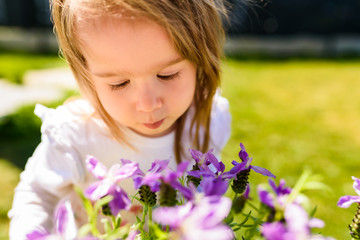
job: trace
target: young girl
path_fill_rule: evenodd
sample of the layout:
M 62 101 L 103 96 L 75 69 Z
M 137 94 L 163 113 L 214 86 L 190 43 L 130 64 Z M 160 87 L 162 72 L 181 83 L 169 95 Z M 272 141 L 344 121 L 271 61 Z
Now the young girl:
M 227 100 L 220 96 L 218 92 L 220 80 L 220 64 L 224 34 L 222 26 L 221 16 L 225 11 L 223 3 L 217 0 L 54 0 L 51 2 L 53 22 L 62 53 L 68 62 L 77 80 L 83 99 L 71 101 L 55 109 L 49 109 L 39 104 L 34 111 L 42 120 L 42 141 L 28 162 L 15 191 L 13 206 L 9 214 L 11 219 L 10 232 L 10 239 L 25 239 L 26 234 L 40 227 L 51 231 L 54 207 L 63 198 L 71 199 L 76 216 L 77 224 L 82 225 L 86 219 L 81 212 L 81 205 L 74 190 L 74 185 L 84 189 L 95 180 L 86 170 L 85 161 L 87 155 L 92 155 L 109 167 L 123 159 L 139 162 L 141 169 L 145 172 L 149 169 L 152 161 L 170 159 L 170 164 L 174 169 L 181 160 L 191 160 L 188 149 L 193 148 L 204 152 L 212 148 L 218 157 L 230 134 L 230 117 Z M 131 195 L 132 183 L 125 182 L 123 188 Z

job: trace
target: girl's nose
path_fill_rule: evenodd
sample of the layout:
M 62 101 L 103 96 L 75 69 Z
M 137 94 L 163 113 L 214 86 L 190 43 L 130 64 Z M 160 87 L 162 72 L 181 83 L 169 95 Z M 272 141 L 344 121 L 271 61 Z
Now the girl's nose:
M 154 88 L 148 87 L 142 87 L 139 91 L 137 95 L 136 106 L 136 110 L 142 112 L 151 112 L 156 110 L 157 109 L 161 108 L 162 104 L 161 98 L 159 97 L 157 92 Z

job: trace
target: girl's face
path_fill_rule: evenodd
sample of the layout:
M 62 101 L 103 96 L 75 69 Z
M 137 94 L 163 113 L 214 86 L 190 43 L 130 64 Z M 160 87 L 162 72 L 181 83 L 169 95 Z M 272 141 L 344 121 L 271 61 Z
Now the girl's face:
M 137 17 L 133 19 L 121 19 L 106 18 L 92 24 L 84 22 L 78 25 L 78 34 L 82 43 L 82 49 L 98 96 L 103 106 L 110 116 L 120 124 L 142 135 L 153 137 L 161 136 L 170 132 L 174 127 L 175 122 L 190 106 L 194 97 L 196 81 L 196 68 L 192 63 L 181 57 L 175 49 L 165 29 L 154 22 L 144 18 Z

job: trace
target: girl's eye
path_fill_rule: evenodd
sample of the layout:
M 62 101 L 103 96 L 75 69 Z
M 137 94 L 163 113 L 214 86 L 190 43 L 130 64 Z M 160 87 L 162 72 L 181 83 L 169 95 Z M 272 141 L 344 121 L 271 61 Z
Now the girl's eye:
M 171 80 L 175 78 L 179 75 L 179 72 L 176 72 L 178 73 L 167 75 L 157 75 L 158 78 L 162 80 Z
M 112 91 L 117 90 L 125 87 L 131 82 L 128 80 L 126 81 L 125 81 L 121 83 L 113 85 L 110 85 L 111 90 L 114 90 Z

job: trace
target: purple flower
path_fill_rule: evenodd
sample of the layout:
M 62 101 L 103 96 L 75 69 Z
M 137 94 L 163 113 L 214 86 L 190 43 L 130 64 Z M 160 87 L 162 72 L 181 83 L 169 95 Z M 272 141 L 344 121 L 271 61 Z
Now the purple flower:
M 337 204 L 337 206 L 344 208 L 348 208 L 352 203 L 360 203 L 360 179 L 357 178 L 353 176 L 352 179 L 354 180 L 353 187 L 355 191 L 358 195 L 359 196 L 349 196 L 351 195 L 342 196 L 339 200 Z
M 246 199 L 251 199 L 249 195 L 250 193 L 250 187 L 249 183 L 246 187 L 244 194 L 243 192 L 243 197 Z
M 186 204 L 175 207 L 161 207 L 154 210 L 153 215 L 154 221 L 163 225 L 167 225 L 172 229 L 172 233 L 184 240 L 199 239 L 205 239 L 203 240 L 212 239 L 227 240 L 233 239 L 233 234 L 230 228 L 221 222 L 228 215 L 231 205 L 231 200 L 225 197 L 212 196 L 210 197 L 205 197 L 199 200 L 196 205 L 194 202 L 187 202 Z
M 197 150 L 193 149 L 189 149 L 189 151 L 192 157 L 195 161 L 198 166 L 208 165 L 210 164 L 209 159 L 209 152 L 212 152 L 212 150 L 206 153 L 203 153 Z
M 135 240 L 137 236 L 140 232 L 139 231 L 131 230 L 129 233 L 127 238 L 125 239 L 128 240 Z
M 213 149 L 210 150 L 206 153 L 202 153 L 199 151 L 192 149 L 189 150 L 199 169 L 199 170 L 188 171 L 188 175 L 198 178 L 211 176 L 212 177 L 220 177 L 223 173 L 225 169 L 225 165 L 215 157 L 216 156 L 212 153 Z
M 259 186 L 258 189 L 258 193 L 260 202 L 264 204 L 273 209 L 275 208 L 275 199 L 273 195 L 269 192 L 263 189 Z
M 280 222 L 275 222 L 271 223 L 264 223 L 261 229 L 261 232 L 263 236 L 264 236 L 266 240 L 283 240 L 288 239 L 290 240 L 290 238 L 286 238 L 287 232 L 287 230 L 284 223 Z
M 111 210 L 111 213 L 115 216 L 122 210 L 124 209 L 129 210 L 131 205 L 131 202 L 126 193 L 120 186 L 115 186 L 114 184 L 114 187 L 110 189 L 109 190 L 108 194 L 114 197 L 113 198 L 109 203 L 109 206 Z
M 285 186 L 285 180 L 281 179 L 279 185 L 277 186 L 275 182 L 271 179 L 269 179 L 269 184 L 274 192 L 276 194 L 275 195 L 268 191 L 263 189 L 259 186 L 258 189 L 258 193 L 260 201 L 266 205 L 274 209 L 276 205 L 280 206 L 284 206 L 285 205 L 286 197 L 290 194 L 291 190 L 291 188 Z
M 107 180 L 105 179 L 112 181 L 113 183 L 117 183 L 122 180 L 131 177 L 135 174 L 139 173 L 140 169 L 138 163 L 123 159 L 121 159 L 122 164 L 114 164 L 108 171 L 107 167 L 100 162 L 95 158 L 91 156 L 88 156 L 86 160 L 86 165 L 88 169 L 97 179 L 102 180 Z
M 145 185 L 149 186 L 152 192 L 156 192 L 160 190 L 160 184 L 164 183 L 169 185 L 175 189 L 180 191 L 184 196 L 188 198 L 192 195 L 191 190 L 185 187 L 181 184 L 179 180 L 184 174 L 190 162 L 185 161 L 180 163 L 175 171 L 168 167 L 169 160 L 163 160 L 161 161 L 157 160 L 152 163 L 152 166 L 146 174 L 137 175 L 134 177 L 135 187 L 137 190 L 140 186 Z
M 309 219 L 307 212 L 298 204 L 291 203 L 286 206 L 284 216 L 286 222 L 279 222 L 267 223 L 263 224 L 261 228 L 261 232 L 266 240 L 291 240 L 314 239 L 332 239 L 316 235 L 311 234 L 311 228 L 322 228 L 324 225 L 323 221 L 313 218 L 314 219 Z
M 133 178 L 134 179 L 135 189 L 139 189 L 141 185 L 146 185 L 150 187 L 151 192 L 156 192 L 160 190 L 160 184 L 161 184 L 159 180 L 162 176 L 161 172 L 165 170 L 168 166 L 169 162 L 169 160 L 156 160 L 152 163 L 151 167 L 145 175 L 143 172 L 139 172 L 139 173 L 134 175 Z
M 160 177 L 160 178 L 162 181 L 171 185 L 174 183 L 178 183 L 179 178 L 181 178 L 186 170 L 189 164 L 189 162 L 187 161 L 183 161 L 185 162 L 182 162 L 178 165 L 176 170 L 174 171 L 169 168 L 167 168 L 165 169 Z
M 121 209 L 130 209 L 130 201 L 127 195 L 117 184 L 122 180 L 130 177 L 136 174 L 140 171 L 137 163 L 125 160 L 122 160 L 122 165 L 118 164 L 113 165 L 109 170 L 102 164 L 98 160 L 93 157 L 89 156 L 86 160 L 87 168 L 94 176 L 100 180 L 92 184 L 86 189 L 85 194 L 86 197 L 93 201 L 96 201 L 108 195 L 113 196 L 113 199 L 109 202 L 109 206 L 113 215 L 117 215 Z
M 168 168 L 164 171 L 162 176 L 160 178 L 161 182 L 169 185 L 183 194 L 185 198 L 190 199 L 191 199 L 192 194 L 191 189 L 188 188 L 182 185 L 179 180 L 184 174 L 189 164 L 189 162 L 188 161 L 184 161 L 178 165 L 176 171 L 174 171 L 169 168 Z
M 204 177 L 200 183 L 199 190 L 202 192 L 204 192 L 205 196 L 219 195 L 220 196 L 225 194 L 227 190 L 229 185 L 228 181 L 226 181 L 222 179 L 219 177 L 216 178 L 212 177 Z
M 39 240 L 62 239 L 75 239 L 77 234 L 77 230 L 73 212 L 71 206 L 70 202 L 64 201 L 57 206 L 54 217 L 54 224 L 55 222 L 53 233 L 50 233 L 45 230 L 40 228 L 27 235 L 27 240 Z
M 233 178 L 237 179 L 237 174 L 242 171 L 251 169 L 258 173 L 259 173 L 266 176 L 276 178 L 269 170 L 256 166 L 250 165 L 252 161 L 245 149 L 244 145 L 241 142 L 240 145 L 241 149 L 239 153 L 239 157 L 242 161 L 241 163 L 235 162 L 237 161 L 231 161 L 234 166 L 229 172 L 224 173 L 224 177 L 227 178 Z
M 279 185 L 277 186 L 275 182 L 271 179 L 269 179 L 269 184 L 274 191 L 277 196 L 286 195 L 290 194 L 292 190 L 290 187 L 286 187 L 285 185 L 286 183 L 284 179 L 280 179 Z
M 26 235 L 27 239 L 28 240 L 46 240 L 47 236 L 48 237 L 52 235 L 44 229 L 43 228 L 39 228 L 30 233 Z
M 222 162 L 218 160 L 212 152 L 212 149 L 206 153 L 202 153 L 196 150 L 190 149 L 193 158 L 196 162 L 199 170 L 194 170 L 187 172 L 189 176 L 192 176 L 196 178 L 202 178 L 198 191 L 203 192 L 206 196 L 215 195 L 223 195 L 227 190 L 229 184 L 227 180 L 223 177 L 224 169 L 225 171 L 225 166 Z

